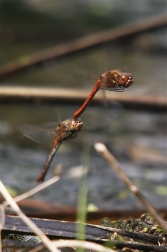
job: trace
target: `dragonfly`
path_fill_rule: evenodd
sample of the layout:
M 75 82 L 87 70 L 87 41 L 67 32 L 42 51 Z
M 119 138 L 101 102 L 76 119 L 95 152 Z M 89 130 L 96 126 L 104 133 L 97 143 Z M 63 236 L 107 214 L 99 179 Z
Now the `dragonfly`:
M 91 101 L 95 95 L 100 89 L 110 91 L 123 92 L 125 88 L 127 88 L 133 84 L 133 78 L 131 74 L 129 73 L 122 73 L 121 71 L 115 70 L 111 70 L 99 76 L 99 77 L 96 81 L 94 86 L 91 92 L 81 107 L 73 114 L 73 118 L 76 119 L 80 117 L 83 113 L 88 105 Z
M 37 179 L 37 182 L 43 182 L 44 179 L 49 168 L 51 162 L 55 154 L 64 140 L 65 140 L 77 137 L 77 133 L 82 129 L 83 123 L 79 118 L 77 119 L 68 119 L 64 121 L 60 122 L 55 130 L 55 135 L 50 151 L 48 156 L 46 160 L 43 168 L 41 173 Z
M 52 160 L 54 156 L 64 140 L 66 140 L 77 137 L 77 133 L 82 130 L 83 124 L 83 123 L 79 117 L 83 114 L 88 105 L 99 90 L 102 89 L 110 91 L 123 92 L 125 88 L 127 88 L 132 85 L 133 81 L 133 76 L 129 73 L 123 73 L 117 70 L 112 70 L 110 71 L 105 73 L 99 76 L 99 77 L 96 81 L 94 86 L 91 92 L 79 109 L 75 111 L 72 117 L 72 119 L 68 119 L 63 121 L 59 123 L 57 127 L 54 131 L 55 134 L 53 142 L 49 153 L 45 162 L 42 170 L 38 178 L 37 177 L 37 182 L 43 182 L 48 170 Z

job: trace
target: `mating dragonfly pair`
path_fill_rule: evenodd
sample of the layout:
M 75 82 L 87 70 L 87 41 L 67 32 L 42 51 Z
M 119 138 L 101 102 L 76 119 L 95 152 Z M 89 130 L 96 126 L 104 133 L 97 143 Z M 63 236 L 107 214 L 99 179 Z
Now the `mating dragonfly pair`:
M 100 89 L 102 89 L 110 91 L 123 92 L 125 88 L 127 88 L 132 85 L 133 81 L 133 76 L 129 73 L 123 73 L 117 70 L 112 70 L 103 74 L 97 79 L 93 88 L 91 92 L 81 107 L 75 112 L 74 113 L 72 119 L 70 119 L 60 122 L 55 130 L 55 136 L 52 144 L 51 149 L 45 162 L 44 166 L 40 175 L 37 179 L 38 182 L 42 182 L 44 179 L 48 170 L 52 160 L 57 151 L 64 140 L 70 139 L 76 137 L 78 132 L 82 129 L 83 125 L 83 123 L 79 118 L 83 113 L 88 105 L 95 95 Z

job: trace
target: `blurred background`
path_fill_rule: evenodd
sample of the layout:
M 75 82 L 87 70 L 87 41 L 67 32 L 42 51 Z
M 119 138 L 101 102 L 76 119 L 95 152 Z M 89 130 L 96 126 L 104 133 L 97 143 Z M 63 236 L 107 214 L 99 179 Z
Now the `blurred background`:
M 54 168 L 59 162 L 63 163 L 64 170 L 61 180 L 47 189 L 33 196 L 32 198 L 48 202 L 54 202 L 67 205 L 76 208 L 80 180 L 83 173 L 85 160 L 89 163 L 89 175 L 88 202 L 102 209 L 139 209 L 141 206 L 129 192 L 125 185 L 94 150 L 93 143 L 101 141 L 106 144 L 121 164 L 126 173 L 142 191 L 156 208 L 167 208 L 167 139 L 166 134 L 167 118 L 165 113 L 161 110 L 133 109 L 126 109 L 123 104 L 114 101 L 112 105 L 106 107 L 103 93 L 101 91 L 102 107 L 90 106 L 81 118 L 84 123 L 84 127 L 77 138 L 64 142 L 56 155 L 48 172 L 47 178 L 52 177 Z M 164 16 L 167 10 L 167 0 L 128 0 L 124 1 L 118 0 L 73 0 L 69 1 L 65 0 L 59 1 L 51 0 L 47 1 L 41 0 L 1 0 L 0 7 L 1 32 L 0 41 L 0 63 L 1 67 L 12 61 L 18 60 L 24 63 L 32 55 L 42 51 L 83 37 L 123 26 L 127 24 L 133 24 L 154 18 Z M 123 97 L 127 94 L 135 95 L 140 98 L 150 96 L 156 100 L 158 98 L 167 99 L 167 76 L 166 72 L 167 66 L 167 28 L 163 26 L 158 28 L 111 41 L 77 52 L 47 61 L 43 60 L 40 66 L 32 66 L 23 71 L 7 75 L 1 79 L 1 87 L 7 86 L 14 87 L 48 87 L 91 91 L 96 79 L 103 73 L 112 69 L 118 69 L 124 72 L 129 72 L 133 75 L 134 83 L 131 87 L 119 95 Z M 41 170 L 51 146 L 52 138 L 45 139 L 41 145 L 23 136 L 19 130 L 20 125 L 25 124 L 43 125 L 49 122 L 57 122 L 71 117 L 74 112 L 82 103 L 77 106 L 68 104 L 62 105 L 41 104 L 37 102 L 32 104 L 20 104 L 16 101 L 11 104 L 1 103 L 0 112 L 0 175 L 1 179 L 14 195 L 22 193 L 37 185 L 36 179 Z

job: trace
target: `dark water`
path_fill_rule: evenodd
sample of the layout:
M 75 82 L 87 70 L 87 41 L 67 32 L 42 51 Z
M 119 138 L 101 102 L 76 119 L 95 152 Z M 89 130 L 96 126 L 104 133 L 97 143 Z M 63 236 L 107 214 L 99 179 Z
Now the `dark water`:
M 88 202 L 105 209 L 132 208 L 140 207 L 139 203 L 128 191 L 123 183 L 93 148 L 95 142 L 104 142 L 122 165 L 124 171 L 142 191 L 155 207 L 167 207 L 167 139 L 166 134 L 167 118 L 165 114 L 142 111 L 127 111 L 120 104 L 109 109 L 101 108 L 88 108 L 83 117 L 84 127 L 76 139 L 65 141 L 62 145 L 53 161 L 47 177 L 52 177 L 54 168 L 57 163 L 62 162 L 64 168 L 62 179 L 56 184 L 32 197 L 50 202 L 56 202 L 76 206 L 78 192 L 85 163 L 89 165 L 89 175 Z M 18 74 L 3 81 L 1 85 L 40 86 L 64 88 L 91 89 L 97 76 L 108 70 L 117 68 L 132 73 L 134 80 L 134 85 L 125 91 L 139 96 L 150 95 L 156 97 L 160 95 L 167 96 L 167 79 L 166 70 L 167 64 L 166 29 L 161 29 L 138 36 L 127 42 L 109 44 L 70 58 L 43 64 L 43 68 L 31 69 L 23 74 Z M 43 144 L 39 144 L 23 137 L 18 129 L 21 124 L 44 124 L 51 121 L 63 120 L 69 118 L 77 108 L 70 107 L 57 107 L 33 105 L 25 106 L 12 105 L 14 106 L 1 105 L 0 134 L 0 177 L 4 184 L 9 187 L 18 194 L 26 191 L 37 185 L 36 178 L 39 174 L 47 156 L 52 140 L 44 138 Z M 118 14 L 125 12 L 127 22 L 149 17 L 163 13 L 166 1 L 133 1 L 129 1 L 129 6 L 122 1 L 111 1 Z M 8 61 L 20 54 L 25 54 L 36 49 L 38 43 L 42 48 L 42 40 L 36 44 L 20 41 L 14 39 L 4 46 L 1 63 Z M 40 11 L 44 11 L 42 3 Z M 49 12 L 53 15 L 53 8 Z M 92 8 L 92 11 L 98 10 Z
M 75 206 L 77 201 L 77 195 L 82 176 L 84 172 L 84 165 L 88 163 L 89 169 L 89 176 L 88 201 L 102 208 L 108 209 L 125 207 L 126 208 L 139 207 L 139 204 L 129 192 L 123 183 L 100 156 L 94 151 L 93 144 L 100 141 L 105 143 L 122 165 L 124 171 L 143 192 L 155 206 L 163 207 L 167 207 L 167 203 L 166 198 L 167 194 L 167 161 L 166 157 L 167 147 L 167 141 L 165 125 L 166 123 L 166 115 L 150 114 L 123 111 L 119 118 L 111 121 L 107 124 L 105 128 L 90 130 L 84 129 L 79 133 L 77 138 L 72 140 L 64 141 L 53 161 L 50 169 L 47 178 L 53 176 L 53 169 L 60 161 L 63 165 L 63 175 L 61 180 L 56 184 L 32 197 L 51 202 L 57 202 Z M 10 139 L 1 144 L 1 178 L 4 183 L 15 190 L 20 193 L 30 189 L 36 185 L 35 180 L 39 174 L 43 165 L 49 149 L 49 141 L 42 145 L 25 138 L 21 138 L 21 134 L 16 134 L 20 140 L 20 144 L 14 145 Z M 28 147 L 31 142 L 31 148 Z M 9 131 L 7 135 L 9 138 Z

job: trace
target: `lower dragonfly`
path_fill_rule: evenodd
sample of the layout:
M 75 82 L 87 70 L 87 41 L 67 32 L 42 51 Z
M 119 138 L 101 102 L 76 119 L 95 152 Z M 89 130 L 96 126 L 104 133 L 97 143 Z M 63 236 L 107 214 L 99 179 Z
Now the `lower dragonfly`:
M 75 119 L 77 120 L 72 119 L 68 119 L 59 123 L 55 131 L 56 136 L 55 136 L 52 144 L 51 149 L 47 158 L 45 162 L 44 166 L 40 175 L 37 179 L 37 182 L 43 182 L 44 179 L 49 168 L 51 162 L 55 154 L 64 140 L 65 140 L 77 137 L 77 132 L 78 132 L 82 129 L 83 123 L 80 119 Z
M 43 168 L 41 173 L 37 179 L 37 182 L 42 182 L 44 179 L 48 170 L 52 160 L 57 151 L 64 140 L 70 139 L 76 137 L 77 137 L 77 133 L 81 130 L 83 126 L 83 122 L 79 119 L 79 116 L 81 116 L 90 102 L 98 91 L 98 90 L 103 89 L 110 91 L 123 92 L 125 88 L 127 88 L 132 85 L 133 81 L 133 76 L 129 73 L 123 73 L 117 70 L 112 70 L 110 71 L 105 73 L 100 76 L 95 83 L 95 84 L 90 94 L 85 101 L 81 107 L 75 112 L 74 113 L 72 119 L 65 120 L 58 124 L 57 128 L 55 130 L 55 136 L 52 144 L 51 149 L 46 160 Z

